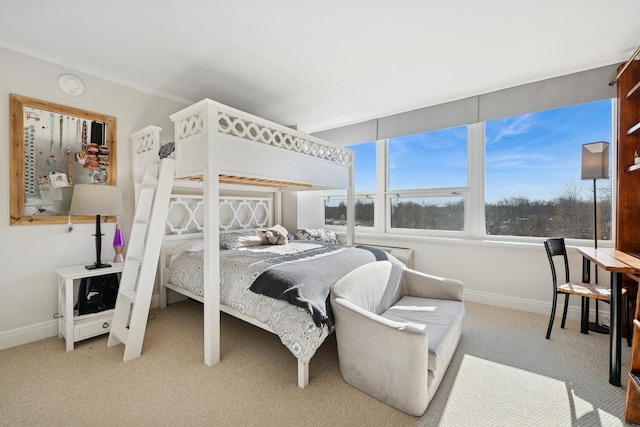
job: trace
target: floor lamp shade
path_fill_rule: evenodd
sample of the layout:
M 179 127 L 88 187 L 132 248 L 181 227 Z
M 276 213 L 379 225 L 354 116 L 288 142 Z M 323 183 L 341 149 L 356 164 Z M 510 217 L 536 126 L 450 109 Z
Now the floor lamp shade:
M 114 216 L 123 215 L 123 208 L 121 191 L 118 187 L 94 184 L 75 184 L 70 209 L 70 215 L 96 215 L 96 232 L 95 236 L 96 244 L 96 263 L 86 266 L 87 269 L 101 268 L 111 266 L 101 262 L 101 247 L 102 235 L 100 227 L 100 215 L 109 215 Z
M 609 143 L 605 142 L 595 142 L 582 145 L 582 179 L 609 179 Z

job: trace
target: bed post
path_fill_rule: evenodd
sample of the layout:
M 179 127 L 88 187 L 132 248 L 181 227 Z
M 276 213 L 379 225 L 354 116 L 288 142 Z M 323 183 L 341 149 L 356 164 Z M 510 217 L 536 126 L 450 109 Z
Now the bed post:
M 304 364 L 299 359 L 298 361 L 298 386 L 301 388 L 305 388 L 309 383 L 309 363 Z
M 219 219 L 219 177 L 220 171 L 219 156 L 216 150 L 218 134 L 218 107 L 212 103 L 205 107 L 206 124 L 204 128 L 209 141 L 206 145 L 206 157 L 207 161 L 204 171 L 204 241 L 205 245 L 204 268 L 204 359 L 206 366 L 211 366 L 220 362 L 220 304 Z
M 208 367 L 217 364 L 220 360 L 220 306 L 219 219 L 219 180 L 220 166 L 218 148 L 220 135 L 218 114 L 219 104 L 207 98 L 181 111 L 170 116 L 175 125 L 176 152 L 176 175 L 180 177 L 199 173 L 203 173 L 204 219 L 204 278 L 203 282 L 204 322 L 204 362 Z
M 132 156 L 132 173 L 134 184 L 134 201 L 136 207 L 137 205 L 139 192 L 146 164 L 150 162 L 158 162 L 160 143 L 160 135 L 161 127 L 150 125 L 134 133 L 129 136 L 131 142 Z

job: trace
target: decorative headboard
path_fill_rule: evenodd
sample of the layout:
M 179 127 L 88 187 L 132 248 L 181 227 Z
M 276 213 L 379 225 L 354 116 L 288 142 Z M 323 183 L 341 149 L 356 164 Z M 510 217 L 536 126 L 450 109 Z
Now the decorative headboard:
M 220 220 L 219 227 L 220 231 L 261 228 L 272 226 L 274 216 L 273 207 L 274 197 L 270 192 L 269 196 L 257 197 L 221 196 L 219 200 L 219 214 Z M 166 236 L 184 236 L 191 238 L 195 235 L 203 233 L 204 215 L 203 195 L 188 195 L 171 195 L 165 233 Z
M 159 262 L 161 284 L 167 284 L 167 269 L 174 250 L 187 241 L 194 239 L 202 239 L 204 235 L 204 199 L 202 195 L 176 194 L 171 196 L 168 215 L 166 223 L 164 241 Z M 220 229 L 222 233 L 233 230 L 267 227 L 273 225 L 274 211 L 274 193 L 266 193 L 265 197 L 257 197 L 221 196 L 219 200 L 220 218 Z M 166 293 L 161 290 L 160 295 L 160 303 L 162 307 L 166 307 Z

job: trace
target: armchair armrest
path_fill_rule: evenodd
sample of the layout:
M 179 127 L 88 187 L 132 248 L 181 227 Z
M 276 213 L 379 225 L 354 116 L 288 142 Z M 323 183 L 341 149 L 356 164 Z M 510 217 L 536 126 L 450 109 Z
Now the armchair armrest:
M 463 293 L 464 287 L 463 282 L 458 280 L 445 278 L 431 275 L 413 270 L 409 269 L 404 270 L 405 293 L 410 296 L 425 298 L 436 299 L 463 301 Z

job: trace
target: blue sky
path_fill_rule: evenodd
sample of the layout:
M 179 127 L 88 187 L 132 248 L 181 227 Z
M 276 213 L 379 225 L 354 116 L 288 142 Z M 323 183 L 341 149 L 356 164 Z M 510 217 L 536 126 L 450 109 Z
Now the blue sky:
M 532 200 L 551 200 L 571 188 L 581 190 L 583 197 L 591 197 L 592 181 L 581 181 L 581 154 L 582 144 L 599 141 L 612 142 L 612 106 L 610 100 L 596 102 L 491 121 L 486 123 L 486 201 L 494 202 L 513 197 L 527 197 Z M 390 185 L 392 189 L 467 186 L 467 169 L 466 126 L 390 139 Z M 356 150 L 356 191 L 375 191 L 375 144 L 361 144 L 349 147 Z M 598 187 L 611 185 L 608 180 L 598 180 Z
M 486 123 L 486 199 L 493 202 L 509 197 L 525 196 L 533 200 L 549 200 L 559 195 L 568 188 L 582 188 L 584 197 L 590 197 L 592 185 L 592 181 L 582 181 L 581 176 L 582 144 L 601 141 L 612 143 L 612 119 L 611 100 L 606 100 L 497 120 Z M 599 186 L 610 185 L 608 180 L 598 181 Z

